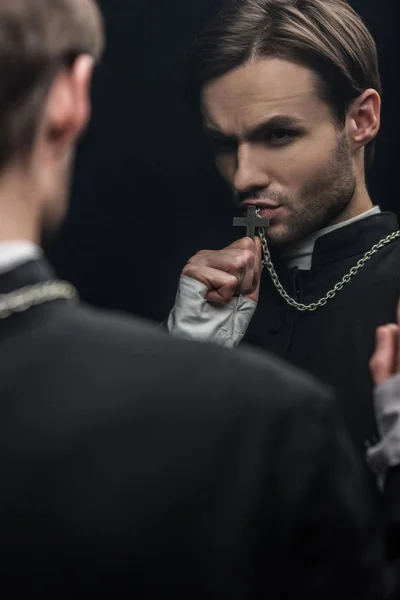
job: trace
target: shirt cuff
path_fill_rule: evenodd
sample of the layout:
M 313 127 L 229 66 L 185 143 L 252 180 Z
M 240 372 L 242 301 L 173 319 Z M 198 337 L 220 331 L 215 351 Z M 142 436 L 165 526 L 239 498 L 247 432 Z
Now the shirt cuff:
M 223 305 L 207 302 L 206 297 L 208 291 L 207 287 L 199 281 L 183 275 L 180 279 L 175 305 L 168 318 L 167 327 L 170 334 L 175 337 L 213 343 L 230 348 L 236 347 L 240 342 L 245 334 L 248 326 L 257 306 L 256 302 L 242 296 L 235 297 L 228 303 Z

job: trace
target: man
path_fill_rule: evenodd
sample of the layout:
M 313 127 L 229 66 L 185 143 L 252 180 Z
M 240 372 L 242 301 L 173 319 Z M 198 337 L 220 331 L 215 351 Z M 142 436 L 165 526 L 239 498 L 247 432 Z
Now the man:
M 269 228 L 260 230 L 262 242 L 244 237 L 223 250 L 198 252 L 184 267 L 175 306 L 167 322 L 170 333 L 179 337 L 207 340 L 232 348 L 242 341 L 265 348 L 318 376 L 339 393 L 346 422 L 362 456 L 377 436 L 368 362 L 373 350 L 375 328 L 393 319 L 400 290 L 400 245 L 397 218 L 373 205 L 366 186 L 365 173 L 373 158 L 374 141 L 380 127 L 381 89 L 375 43 L 364 24 L 344 0 L 237 0 L 228 3 L 198 38 L 194 54 L 192 92 L 201 107 L 205 128 L 214 148 L 217 168 L 233 190 L 236 206 L 245 211 L 250 207 L 258 207 L 260 219 L 269 219 Z M 265 266 L 261 278 L 261 261 Z
M 58 226 L 67 208 L 68 186 L 75 145 L 90 116 L 89 87 L 94 60 L 100 56 L 103 42 L 100 14 L 92 0 L 0 0 L 0 407 L 0 484 L 0 578 L 2 590 L 20 584 L 45 588 L 53 584 L 81 586 L 106 584 L 123 585 L 137 598 L 177 597 L 202 598 L 380 598 L 379 546 L 360 467 L 336 417 L 330 394 L 311 380 L 276 361 L 254 353 L 242 354 L 175 340 L 141 322 L 88 309 L 74 301 L 74 289 L 55 279 L 39 248 L 40 237 Z

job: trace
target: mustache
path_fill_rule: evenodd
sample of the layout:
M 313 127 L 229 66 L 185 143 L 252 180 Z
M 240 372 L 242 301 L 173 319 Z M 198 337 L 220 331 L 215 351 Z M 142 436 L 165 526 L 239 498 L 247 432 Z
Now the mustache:
M 241 206 L 244 202 L 249 201 L 258 201 L 270 202 L 278 204 L 286 204 L 290 198 L 288 195 L 281 192 L 277 192 L 262 190 L 264 191 L 258 191 L 240 192 L 234 191 L 234 203 L 237 207 Z

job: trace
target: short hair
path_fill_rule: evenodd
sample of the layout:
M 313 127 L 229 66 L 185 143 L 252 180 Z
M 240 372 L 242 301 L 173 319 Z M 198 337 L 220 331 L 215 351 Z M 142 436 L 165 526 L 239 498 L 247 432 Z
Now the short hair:
M 198 106 L 202 89 L 209 83 L 223 75 L 254 60 L 273 57 L 289 60 L 312 70 L 317 76 L 317 91 L 319 98 L 330 106 L 337 126 L 344 127 L 348 106 L 368 88 L 373 88 L 381 95 L 382 89 L 375 41 L 362 19 L 345 0 L 229 0 L 198 37 L 190 53 L 188 90 L 190 100 Z M 365 163 L 367 168 L 371 166 L 374 155 L 375 140 L 372 140 L 365 148 Z
M 41 112 L 52 82 L 59 68 L 63 65 L 71 66 L 80 54 L 89 54 L 98 62 L 103 49 L 104 39 L 102 19 L 99 9 L 94 0 L 0 0 L 0 171 L 16 156 L 28 154 L 33 144 Z

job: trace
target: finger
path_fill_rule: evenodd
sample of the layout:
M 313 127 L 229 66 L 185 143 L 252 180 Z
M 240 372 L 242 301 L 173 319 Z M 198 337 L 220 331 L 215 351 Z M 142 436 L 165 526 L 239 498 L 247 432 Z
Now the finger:
M 237 240 L 227 247 L 226 249 L 237 249 L 250 250 L 255 253 L 255 239 L 252 239 L 248 237 L 245 237 L 238 240 Z
M 251 288 L 244 295 L 258 304 L 261 281 L 262 269 L 262 248 L 261 241 L 257 236 L 255 239 L 255 251 L 256 249 L 255 259 L 254 274 Z
M 230 286 L 228 287 L 223 286 L 217 290 L 212 290 L 208 292 L 206 296 L 206 300 L 211 303 L 219 304 L 224 305 L 231 301 L 235 294 L 235 290 L 232 290 Z
M 202 251 L 190 259 L 189 263 L 185 267 L 182 274 L 198 280 L 205 284 L 209 290 L 213 292 L 208 298 L 212 301 L 216 301 L 227 302 L 235 295 L 246 293 L 254 287 L 254 283 L 255 277 L 254 270 L 257 260 L 255 243 L 249 239 L 245 239 L 241 241 L 241 248 L 235 248 L 229 247 L 219 251 L 212 252 Z M 233 279 L 226 280 L 216 276 L 216 272 L 224 273 L 232 275 L 236 278 L 236 287 L 232 291 Z M 253 249 L 243 248 L 250 245 Z M 212 268 L 212 272 L 207 270 Z
M 234 250 L 249 250 L 255 253 L 256 249 L 255 241 L 250 238 L 245 237 L 220 250 L 209 250 L 205 249 L 198 252 L 188 261 L 189 263 L 198 261 L 198 259 L 201 259 L 208 255 L 215 254 L 217 255 L 224 252 Z
M 235 295 L 245 294 L 251 293 L 258 281 L 258 277 L 256 270 L 258 271 L 258 265 L 257 252 L 255 243 L 252 243 L 252 249 L 238 250 L 236 252 L 240 253 L 241 260 L 244 260 L 244 269 L 242 279 L 238 278 L 239 281 L 237 289 L 235 291 Z
M 204 262 L 204 258 L 208 255 L 209 255 L 215 252 L 216 251 L 208 250 L 201 250 L 194 255 L 188 260 L 188 264 Z
M 387 334 L 391 336 L 391 343 L 393 347 L 394 357 L 393 355 L 392 375 L 399 372 L 400 368 L 399 361 L 399 333 L 400 329 L 398 325 L 392 324 L 387 325 L 390 334 Z
M 242 280 L 239 284 L 235 292 L 237 295 L 249 293 L 252 289 L 254 285 L 255 269 L 255 256 L 253 259 L 253 265 L 247 267 L 244 272 Z
M 374 354 L 370 362 L 370 367 L 375 385 L 378 385 L 382 383 L 392 376 L 396 372 L 397 349 L 397 342 L 398 326 L 388 325 L 377 329 L 376 336 L 376 346 Z
M 238 279 L 232 274 L 209 267 L 203 266 L 200 267 L 194 264 L 188 264 L 183 271 L 183 275 L 185 275 L 203 283 L 209 291 L 214 291 L 213 297 L 217 297 L 222 302 L 227 302 L 232 298 L 238 283 Z
M 257 303 L 258 303 L 260 291 L 261 279 L 259 279 L 256 285 L 255 285 L 250 293 L 246 294 L 246 297 L 251 300 Z
M 225 250 L 207 255 L 194 262 L 193 264 L 202 265 L 223 271 L 234 275 L 239 279 L 239 283 L 242 283 L 248 269 L 254 270 L 255 258 L 255 254 L 253 251 L 246 249 L 225 249 Z M 251 280 L 249 285 L 251 287 Z
M 198 257 L 206 256 L 216 251 L 214 250 L 210 250 L 204 249 L 206 250 L 202 250 L 196 253 L 197 254 L 193 256 L 191 260 L 197 256 Z
M 262 260 L 263 256 L 262 249 L 262 245 L 261 241 L 259 237 L 255 237 L 255 254 L 256 260 L 255 271 L 255 275 L 256 283 L 258 283 L 261 277 L 262 269 Z

